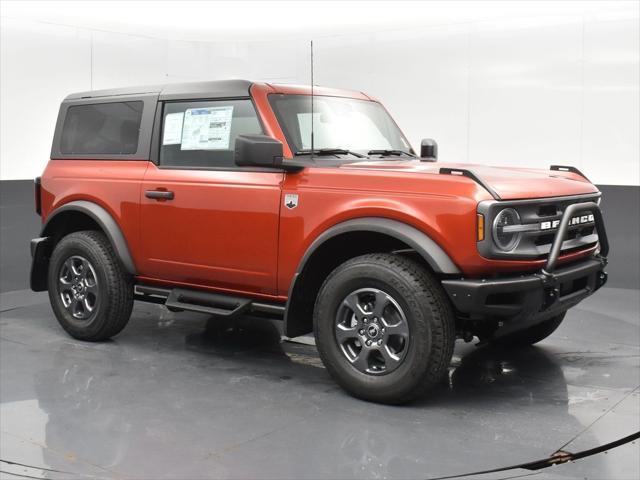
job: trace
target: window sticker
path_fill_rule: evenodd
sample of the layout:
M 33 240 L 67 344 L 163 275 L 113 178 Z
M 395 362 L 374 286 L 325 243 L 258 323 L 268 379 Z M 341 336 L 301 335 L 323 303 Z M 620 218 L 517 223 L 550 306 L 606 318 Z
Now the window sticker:
M 204 150 L 229 149 L 233 110 L 233 106 L 226 106 L 222 107 L 211 107 L 187 109 L 184 114 L 184 119 L 182 131 L 182 135 L 181 150 Z
M 181 143 L 184 112 L 178 112 L 166 115 L 164 122 L 163 145 L 173 145 Z

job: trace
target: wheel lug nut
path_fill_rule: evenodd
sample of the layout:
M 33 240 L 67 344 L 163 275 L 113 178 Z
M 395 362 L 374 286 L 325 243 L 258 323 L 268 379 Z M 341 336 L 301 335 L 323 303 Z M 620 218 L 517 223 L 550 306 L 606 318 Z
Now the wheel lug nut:
M 365 324 L 368 323 L 368 319 L 366 318 L 364 318 L 363 321 Z
M 367 346 L 371 346 L 372 343 L 371 340 L 367 340 L 366 343 Z
M 381 338 L 380 341 L 379 339 L 377 343 L 380 347 L 383 343 L 382 339 Z
M 359 332 L 360 335 L 364 335 L 364 330 L 362 329 L 360 329 Z

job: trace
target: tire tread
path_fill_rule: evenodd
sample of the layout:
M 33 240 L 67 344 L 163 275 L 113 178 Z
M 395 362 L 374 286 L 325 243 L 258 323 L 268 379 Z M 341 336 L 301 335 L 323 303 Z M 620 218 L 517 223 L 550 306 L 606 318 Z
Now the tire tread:
M 61 255 L 65 248 L 71 248 L 74 244 L 78 243 L 89 249 L 101 262 L 93 267 L 102 269 L 107 282 L 101 301 L 107 302 L 106 309 L 98 313 L 108 316 L 99 325 L 97 330 L 81 332 L 65 323 L 56 312 L 62 327 L 72 336 L 79 339 L 89 341 L 104 341 L 118 334 L 125 327 L 129 320 L 133 305 L 133 284 L 130 275 L 124 270 L 113 247 L 106 237 L 102 232 L 91 230 L 73 232 L 62 238 L 55 248 L 52 259 L 57 255 Z M 50 285 L 49 290 L 52 303 L 55 301 L 51 293 L 54 288 Z
M 414 377 L 411 388 L 396 396 L 385 395 L 373 400 L 385 403 L 396 404 L 410 402 L 422 396 L 430 389 L 441 382 L 443 377 L 447 372 L 453 352 L 455 337 L 455 329 L 454 312 L 440 285 L 433 275 L 418 263 L 406 257 L 397 254 L 381 253 L 373 253 L 356 257 L 347 261 L 331 273 L 325 280 L 320 290 L 321 293 L 338 273 L 357 265 L 375 265 L 403 278 L 407 284 L 411 285 L 409 294 L 403 299 L 408 303 L 417 303 L 411 307 L 418 309 L 428 308 L 431 314 L 431 341 L 430 360 L 426 369 L 417 364 L 412 373 Z M 358 397 L 372 400 L 371 396 L 360 395 L 340 380 L 339 376 L 333 375 L 342 386 Z M 330 372 L 335 369 L 330 359 L 323 358 Z M 316 315 L 318 311 L 319 295 L 316 301 Z M 412 336 L 412 341 L 420 341 L 416 336 Z M 314 325 L 318 322 L 320 318 L 314 318 Z

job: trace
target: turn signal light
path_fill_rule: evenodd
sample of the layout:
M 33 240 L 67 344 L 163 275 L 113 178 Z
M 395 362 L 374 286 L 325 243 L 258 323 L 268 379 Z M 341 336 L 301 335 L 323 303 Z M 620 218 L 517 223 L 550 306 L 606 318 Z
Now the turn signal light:
M 477 214 L 477 241 L 483 241 L 485 237 L 485 228 L 484 215 L 482 214 Z

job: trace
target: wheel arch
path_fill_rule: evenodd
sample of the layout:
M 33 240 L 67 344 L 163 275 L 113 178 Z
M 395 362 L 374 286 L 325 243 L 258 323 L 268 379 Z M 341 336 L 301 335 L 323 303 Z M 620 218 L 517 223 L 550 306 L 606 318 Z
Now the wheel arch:
M 32 241 L 32 252 L 33 260 L 31 274 L 31 288 L 35 291 L 41 291 L 46 290 L 46 280 L 50 255 L 58 241 L 67 234 L 82 230 L 99 230 L 103 232 L 113 247 L 125 271 L 132 275 L 136 275 L 136 268 L 126 240 L 118 224 L 111 214 L 103 207 L 95 203 L 84 200 L 76 200 L 63 205 L 52 212 L 48 217 L 41 230 L 40 238 Z
M 290 285 L 284 321 L 284 335 L 292 337 L 312 332 L 312 319 L 313 309 L 318 292 L 327 275 L 339 265 L 350 258 L 368 253 L 385 252 L 395 252 L 412 255 L 427 268 L 439 275 L 459 275 L 460 271 L 445 251 L 430 237 L 416 228 L 400 221 L 378 217 L 363 217 L 342 222 L 326 230 L 312 242 L 300 261 Z

